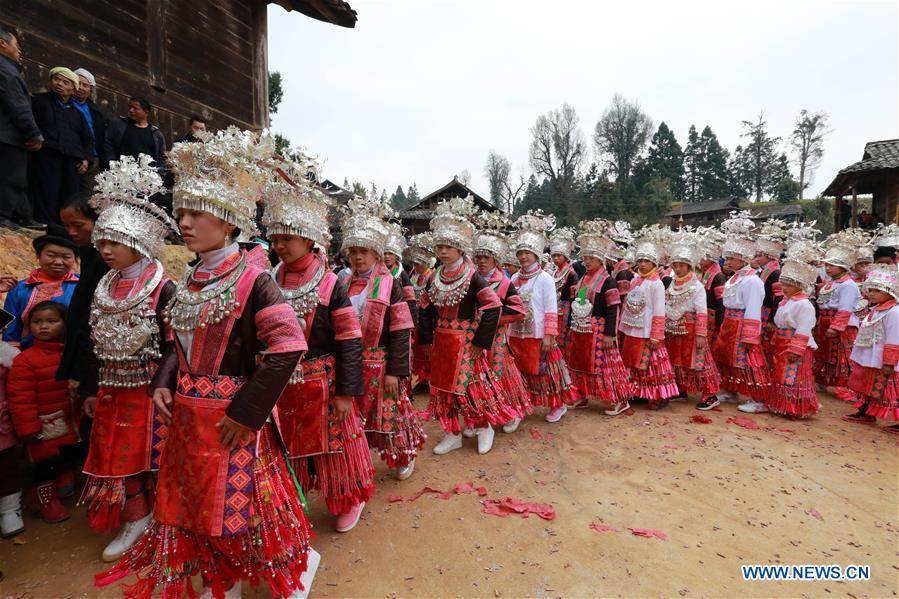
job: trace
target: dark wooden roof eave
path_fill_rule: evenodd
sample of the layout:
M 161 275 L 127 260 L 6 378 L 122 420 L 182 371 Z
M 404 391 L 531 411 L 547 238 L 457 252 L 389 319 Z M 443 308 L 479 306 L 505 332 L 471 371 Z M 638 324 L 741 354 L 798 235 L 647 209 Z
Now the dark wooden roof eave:
M 890 178 L 894 180 L 899 176 L 899 166 L 894 168 L 876 169 L 861 171 L 840 172 L 822 193 L 822 197 L 836 197 L 851 194 L 854 186 L 856 194 L 870 194 L 877 190 L 879 184 Z
M 342 0 L 270 0 L 269 3 L 277 4 L 288 11 L 296 11 L 315 19 L 347 28 L 354 28 L 357 21 L 357 13 L 352 8 L 349 3 Z

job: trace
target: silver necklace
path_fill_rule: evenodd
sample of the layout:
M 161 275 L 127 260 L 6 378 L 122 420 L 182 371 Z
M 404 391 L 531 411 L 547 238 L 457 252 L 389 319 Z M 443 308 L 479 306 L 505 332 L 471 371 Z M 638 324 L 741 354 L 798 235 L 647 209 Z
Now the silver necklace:
M 444 280 L 444 266 L 439 266 L 433 283 L 435 291 L 431 299 L 434 304 L 439 307 L 451 307 L 459 304 L 465 296 L 468 290 L 471 280 L 472 266 L 465 264 L 460 275 L 449 280 Z
M 287 303 L 291 305 L 304 331 L 306 326 L 306 317 L 315 310 L 321 300 L 318 287 L 326 272 L 325 260 L 319 255 L 314 255 L 317 262 L 317 268 L 311 279 L 296 289 L 288 289 L 281 287 L 282 293 Z M 283 263 L 280 263 L 270 271 L 272 276 L 277 283 Z
M 242 254 L 235 266 L 211 281 L 221 281 L 217 286 L 193 292 L 189 287 L 200 264 L 198 264 L 188 271 L 179 283 L 175 295 L 165 310 L 165 320 L 176 331 L 186 332 L 204 328 L 219 323 L 240 307 L 234 288 L 247 268 L 246 256 Z M 198 281 L 197 284 L 209 285 L 209 281 Z
M 99 376 L 101 386 L 119 388 L 137 388 L 149 384 L 155 368 L 154 361 L 161 358 L 160 345 L 160 333 L 151 297 L 164 276 L 164 268 L 158 260 L 154 260 L 154 272 L 152 277 L 134 296 L 119 300 L 112 298 L 112 290 L 116 281 L 121 275 L 120 271 L 110 271 L 99 282 L 92 301 L 90 317 L 91 333 L 95 353 L 101 364 Z

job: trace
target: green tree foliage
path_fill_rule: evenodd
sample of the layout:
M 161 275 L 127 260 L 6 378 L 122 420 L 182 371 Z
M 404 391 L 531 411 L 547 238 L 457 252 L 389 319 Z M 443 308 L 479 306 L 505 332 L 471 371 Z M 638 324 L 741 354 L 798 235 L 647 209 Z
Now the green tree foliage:
M 276 114 L 279 106 L 283 98 L 282 78 L 280 72 L 269 72 L 269 78 L 268 82 L 269 92 L 268 102 L 269 106 L 269 115 Z
M 606 158 L 617 183 L 626 184 L 630 179 L 634 165 L 646 145 L 653 126 L 652 120 L 642 109 L 637 102 L 631 101 L 616 93 L 595 127 L 594 142 L 597 154 Z
M 690 202 L 700 201 L 702 185 L 702 151 L 700 139 L 695 127 L 695 125 L 691 125 L 688 134 L 688 139 L 687 144 L 684 150 L 684 160 L 683 164 L 684 176 L 684 200 Z
M 820 164 L 824 151 L 823 145 L 825 136 L 831 132 L 828 123 L 828 116 L 825 112 L 821 111 L 810 114 L 806 109 L 802 109 L 798 117 L 790 139 L 799 173 L 800 195 L 810 184 L 814 172 Z
M 409 186 L 407 193 L 406 192 L 407 207 L 413 206 L 420 202 L 421 198 L 418 191 L 417 187 L 418 186 L 414 183 Z
M 776 201 L 780 203 L 790 203 L 796 201 L 800 188 L 799 182 L 794 179 L 788 177 L 782 179 L 777 185 L 774 190 L 773 196 Z
M 663 121 L 651 139 L 646 158 L 640 158 L 634 168 L 634 183 L 639 190 L 643 189 L 651 178 L 655 178 L 668 181 L 669 189 L 675 198 L 684 198 L 684 153 L 673 132 L 668 127 Z
M 407 204 L 407 198 L 405 193 L 402 187 L 398 185 L 396 191 L 391 195 L 390 199 L 390 203 L 392 207 L 396 210 L 402 210 L 406 208 Z
M 780 141 L 780 137 L 773 137 L 768 133 L 767 126 L 763 113 L 760 113 L 757 121 L 743 121 L 744 132 L 741 136 L 748 140 L 744 150 L 747 173 L 748 192 L 755 197 L 756 202 L 762 201 L 764 193 L 770 193 L 780 180 L 777 176 L 778 168 L 778 157 L 776 150 Z
M 721 146 L 715 134 L 707 125 L 700 135 L 699 145 L 701 150 L 700 163 L 700 201 L 705 201 L 725 198 L 729 195 L 728 174 L 728 164 L 729 154 L 727 150 Z

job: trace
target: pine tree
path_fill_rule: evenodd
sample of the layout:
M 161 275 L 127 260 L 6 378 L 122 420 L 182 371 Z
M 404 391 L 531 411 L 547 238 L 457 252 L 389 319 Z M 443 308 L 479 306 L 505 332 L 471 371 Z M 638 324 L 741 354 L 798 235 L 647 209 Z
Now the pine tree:
M 397 189 L 394 193 L 390 198 L 390 202 L 394 209 L 398 211 L 406 208 L 407 204 L 407 199 L 406 195 L 401 186 L 398 185 Z
M 702 149 L 700 139 L 696 131 L 695 125 L 691 125 L 688 134 L 688 141 L 683 153 L 684 187 L 684 192 L 683 196 L 685 200 L 691 202 L 700 201 L 701 197 L 700 194 L 702 186 L 701 175 Z
M 749 173 L 748 156 L 743 147 L 738 145 L 735 150 L 733 155 L 728 163 L 728 192 L 731 197 L 744 198 L 748 197 L 749 191 Z
M 413 207 L 419 203 L 421 199 L 417 187 L 418 186 L 414 183 L 410 185 L 406 194 L 406 207 Z
M 670 192 L 677 198 L 682 198 L 684 194 L 684 153 L 673 132 L 668 127 L 666 123 L 662 122 L 651 140 L 647 156 L 638 160 L 634 168 L 634 182 L 637 189 L 641 192 L 651 179 L 667 180 Z
M 701 133 L 699 145 L 701 149 L 699 176 L 700 189 L 699 196 L 702 201 L 721 199 L 728 195 L 728 174 L 727 167 L 729 154 L 720 144 L 715 133 L 707 125 Z
M 779 159 L 776 153 L 776 148 L 780 141 L 780 137 L 771 137 L 767 130 L 767 124 L 762 113 L 758 116 L 758 121 L 743 121 L 744 131 L 742 136 L 749 139 L 744 151 L 748 156 L 747 163 L 749 170 L 748 174 L 749 192 L 755 195 L 755 201 L 761 201 L 764 193 L 771 191 L 776 184 L 770 183 L 776 176 L 777 163 Z

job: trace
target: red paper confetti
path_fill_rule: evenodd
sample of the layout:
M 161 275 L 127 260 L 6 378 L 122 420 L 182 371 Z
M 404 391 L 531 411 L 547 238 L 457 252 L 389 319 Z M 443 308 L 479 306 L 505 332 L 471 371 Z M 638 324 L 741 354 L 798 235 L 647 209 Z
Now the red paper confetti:
M 664 541 L 668 541 L 669 539 L 666 533 L 660 530 L 655 529 L 633 528 L 629 527 L 628 529 L 633 535 L 642 537 L 647 538 L 652 538 L 654 537 Z
M 773 431 L 794 434 L 795 434 L 795 430 L 791 429 L 782 428 L 774 427 L 766 427 L 766 429 L 764 430 Z
M 621 532 L 623 529 L 610 525 L 602 523 L 589 523 L 589 528 L 598 532 Z
M 530 433 L 531 437 L 535 440 L 540 440 L 542 439 L 542 435 L 540 431 L 539 430 L 534 428 L 530 428 Z
M 728 418 L 728 422 L 732 423 L 747 429 L 755 430 L 759 430 L 759 425 L 755 421 L 750 418 L 745 417 L 741 416 L 736 416 Z
M 806 513 L 817 519 L 821 521 L 823 521 L 823 516 L 814 508 L 810 508 Z
M 440 499 L 447 500 L 455 495 L 468 494 L 475 492 L 482 497 L 487 495 L 487 490 L 483 487 L 476 487 L 471 483 L 457 483 L 451 491 L 444 492 L 438 489 L 427 486 L 410 496 L 394 495 L 389 495 L 388 502 L 412 502 L 418 500 L 422 495 L 430 493 L 437 494 Z
M 712 419 L 707 416 L 701 415 L 694 415 L 690 417 L 690 421 L 695 423 L 704 424 L 709 424 L 713 422 Z
M 481 512 L 502 517 L 506 517 L 512 514 L 519 515 L 524 518 L 528 518 L 531 513 L 546 520 L 553 520 L 556 515 L 552 505 L 533 502 L 526 502 L 519 499 L 507 497 L 498 500 L 494 499 L 483 500 Z

